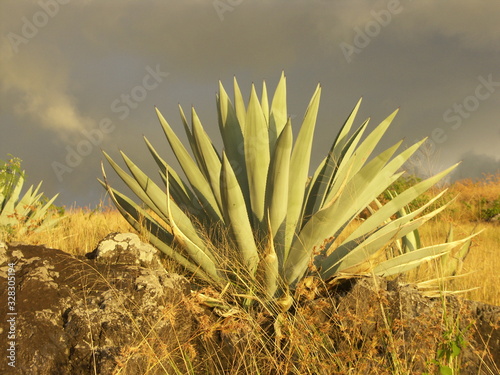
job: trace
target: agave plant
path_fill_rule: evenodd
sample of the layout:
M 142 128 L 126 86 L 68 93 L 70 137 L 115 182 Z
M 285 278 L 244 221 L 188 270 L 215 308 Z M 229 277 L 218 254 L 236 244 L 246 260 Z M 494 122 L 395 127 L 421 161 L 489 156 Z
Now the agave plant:
M 19 169 L 20 160 L 16 158 L 5 164 L 0 169 L 1 178 L 0 181 L 0 228 L 4 234 L 2 235 L 10 234 L 7 237 L 14 235 L 23 235 L 28 232 L 36 232 L 45 230 L 54 225 L 58 220 L 47 213 L 49 209 L 57 196 L 57 195 L 52 198 L 45 203 L 42 203 L 43 193 L 38 193 L 42 183 L 41 181 L 36 188 L 31 185 L 21 198 L 21 193 L 24 183 L 24 172 Z
M 193 107 L 190 126 L 181 106 L 180 114 L 191 149 L 191 155 L 160 112 L 156 111 L 170 146 L 184 173 L 185 179 L 181 178 L 145 138 L 146 144 L 158 166 L 162 182 L 158 184 L 149 177 L 122 152 L 129 174 L 107 154 L 103 153 L 111 166 L 131 190 L 144 204 L 146 209 L 110 186 L 103 166 L 104 185 L 118 209 L 134 228 L 147 231 L 150 241 L 167 255 L 201 278 L 222 288 L 236 285 L 236 292 L 247 297 L 246 302 L 256 296 L 265 301 L 281 301 L 283 310 L 290 306 L 293 291 L 301 280 L 312 274 L 324 279 L 364 274 L 387 276 L 407 271 L 430 259 L 442 256 L 467 240 L 457 241 L 421 248 L 390 258 L 383 256 L 385 247 L 393 241 L 406 236 L 442 210 L 446 205 L 424 215 L 419 214 L 442 196 L 443 192 L 423 206 L 394 220 L 387 220 L 449 173 L 454 166 L 409 188 L 381 207 L 363 222 L 355 221 L 359 214 L 402 174 L 401 167 L 425 140 L 399 152 L 402 140 L 377 155 L 371 155 L 398 111 L 392 113 L 371 131 L 367 132 L 369 119 L 354 129 L 353 124 L 361 102 L 357 103 L 333 141 L 330 151 L 309 178 L 310 161 L 321 90 L 318 84 L 306 111 L 299 132 L 294 142 L 286 98 L 286 77 L 282 74 L 273 97 L 269 102 L 265 81 L 259 98 L 253 85 L 247 106 L 234 78 L 234 101 L 230 98 L 220 82 L 217 98 L 218 122 L 224 149 L 217 151 Z

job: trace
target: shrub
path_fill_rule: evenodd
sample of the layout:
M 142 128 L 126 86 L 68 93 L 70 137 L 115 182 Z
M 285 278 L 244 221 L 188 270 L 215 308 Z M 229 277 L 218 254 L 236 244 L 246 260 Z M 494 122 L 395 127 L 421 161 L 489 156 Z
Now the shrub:
M 58 218 L 54 218 L 50 209 L 57 195 L 50 199 L 46 198 L 39 190 L 41 186 L 41 181 L 36 188 L 30 187 L 21 197 L 21 191 L 24 183 L 25 177 L 24 171 L 21 170 L 21 159 L 12 156 L 7 162 L 0 161 L 0 233 L 3 240 L 9 240 L 17 236 L 23 235 L 29 232 L 35 232 L 44 230 L 52 226 L 57 222 Z

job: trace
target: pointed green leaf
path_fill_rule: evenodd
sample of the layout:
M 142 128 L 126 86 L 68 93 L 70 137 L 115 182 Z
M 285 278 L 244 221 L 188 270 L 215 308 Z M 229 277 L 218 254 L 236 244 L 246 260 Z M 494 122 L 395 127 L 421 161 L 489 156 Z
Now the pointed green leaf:
M 289 186 L 286 230 L 285 247 L 285 259 L 287 258 L 289 249 L 296 234 L 297 225 L 300 227 L 299 219 L 302 209 L 305 189 L 308 177 L 309 168 L 313 137 L 317 116 L 322 86 L 318 85 L 306 111 L 304 119 L 292 152 L 290 164 Z
M 332 276 L 337 272 L 341 272 L 364 262 L 379 250 L 385 248 L 387 244 L 400 238 L 415 230 L 436 215 L 444 210 L 446 206 L 442 206 L 428 214 L 417 219 L 413 219 L 430 205 L 430 203 L 409 214 L 396 220 L 390 221 L 382 226 L 372 233 L 369 233 L 364 236 L 352 241 L 344 242 L 340 245 L 326 258 L 321 263 L 323 277 L 328 278 Z
M 267 89 L 265 81 L 264 81 L 262 86 L 261 105 L 262 111 L 266 120 L 266 125 L 267 123 L 269 127 L 269 105 Z
M 158 117 L 172 149 L 196 195 L 208 213 L 216 218 L 220 218 L 222 215 L 219 209 L 214 195 L 207 181 L 198 167 L 186 150 L 158 109 L 156 109 Z
M 462 240 L 425 247 L 396 257 L 383 262 L 377 265 L 374 270 L 376 275 L 387 277 L 396 274 L 406 272 L 418 266 L 424 262 L 434 259 L 445 254 L 455 247 L 463 244 L 471 238 L 472 236 L 462 239 Z
M 257 221 L 255 225 L 262 225 L 265 211 L 265 198 L 267 177 L 270 160 L 269 147 L 269 139 L 268 128 L 253 85 L 252 86 L 251 95 L 245 122 L 245 135 L 244 139 L 245 157 L 249 186 L 251 209 Z
M 279 137 L 286 124 L 288 120 L 287 104 L 286 87 L 286 78 L 283 71 L 274 94 L 271 106 L 270 113 L 269 124 L 270 130 L 270 134 L 276 134 L 276 137 Z
M 291 122 L 289 121 L 278 139 L 269 171 L 266 202 L 270 217 L 270 221 L 269 226 L 274 230 L 271 234 L 273 238 L 284 222 L 287 212 L 289 173 L 290 170 L 289 165 L 293 139 Z
M 379 226 L 381 221 L 395 214 L 400 208 L 405 206 L 437 183 L 441 179 L 453 170 L 458 164 L 455 165 L 430 178 L 427 179 L 411 187 L 397 196 L 377 211 L 366 220 L 351 234 L 347 240 L 348 241 L 374 229 Z
M 220 177 L 221 163 L 220 158 L 215 149 L 210 139 L 204 129 L 193 107 L 192 114 L 192 121 L 193 135 L 197 151 L 200 156 L 201 161 L 199 165 L 206 178 L 209 182 L 213 193 L 217 202 L 219 209 L 221 209 L 220 190 Z
M 244 143 L 243 133 L 236 115 L 236 112 L 221 82 L 219 82 L 219 95 L 217 98 L 217 104 L 219 123 L 219 127 L 222 137 L 224 145 L 224 150 L 236 176 L 245 198 L 247 206 L 250 207 L 249 190 L 245 160 Z
M 259 258 L 245 202 L 240 188 L 235 175 L 225 153 L 223 153 L 222 169 L 221 176 L 221 196 L 223 203 L 225 221 L 230 229 L 241 255 L 243 264 L 251 276 L 255 275 Z
M 246 117 L 246 112 L 244 100 L 241 91 L 237 82 L 236 78 L 235 76 L 233 80 L 234 90 L 234 106 L 236 114 L 237 119 L 241 129 L 242 134 L 245 134 L 245 129 L 246 125 L 245 121 Z
M 183 256 L 177 251 L 173 250 L 172 246 L 173 242 L 173 235 L 161 227 L 147 212 L 143 210 L 134 202 L 125 196 L 109 186 L 106 182 L 99 181 L 107 190 L 116 207 L 133 228 L 140 233 L 145 227 L 148 232 L 148 238 L 151 243 L 161 251 L 191 272 L 201 278 L 209 282 L 216 282 L 220 283 L 220 278 L 216 275 L 209 276 L 197 265 Z
M 187 119 L 183 110 L 181 106 L 179 104 L 179 109 L 181 118 L 190 147 L 196 162 L 200 169 L 203 171 L 202 169 L 203 159 L 197 146 L 196 143 L 195 139 L 193 135 L 193 131 L 189 127 Z M 194 110 L 193 106 L 191 110 Z
M 328 154 L 321 170 L 316 178 L 308 196 L 305 212 L 305 216 L 310 216 L 319 210 L 323 205 L 327 198 L 327 192 L 331 190 L 331 186 L 334 180 L 335 174 L 341 164 L 344 155 L 350 150 L 350 153 L 345 160 L 349 159 L 350 154 L 352 154 L 369 122 L 367 121 L 357 130 L 353 137 L 348 141 L 347 137 L 362 100 L 360 99 L 345 122 L 339 133 Z

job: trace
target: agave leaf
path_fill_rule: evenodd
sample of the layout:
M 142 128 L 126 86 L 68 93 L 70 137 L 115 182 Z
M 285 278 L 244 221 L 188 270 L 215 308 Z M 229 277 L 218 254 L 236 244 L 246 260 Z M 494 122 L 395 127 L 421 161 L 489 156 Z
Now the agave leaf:
M 278 139 L 272 161 L 269 169 L 266 204 L 269 214 L 270 226 L 273 230 L 270 236 L 274 237 L 284 222 L 287 212 L 289 173 L 290 156 L 292 147 L 293 139 L 291 122 L 289 120 L 283 131 Z
M 398 111 L 396 110 L 385 119 L 369 134 L 352 155 L 352 157 L 344 157 L 343 160 L 347 160 L 348 168 L 340 166 L 338 171 L 339 177 L 336 176 L 336 181 L 333 182 L 332 187 L 328 192 L 327 201 L 336 193 L 335 183 L 339 183 L 346 177 L 345 172 L 349 170 L 350 175 L 354 177 L 366 162 L 376 146 L 392 122 Z
M 146 143 L 149 150 L 160 169 L 160 175 L 164 183 L 166 184 L 166 175 L 168 174 L 170 185 L 170 192 L 173 198 L 180 207 L 184 208 L 194 215 L 198 217 L 201 222 L 208 222 L 209 218 L 197 198 L 191 190 L 172 168 L 162 159 L 148 140 L 144 137 Z
M 245 132 L 244 137 L 245 157 L 249 186 L 251 207 L 257 221 L 255 227 L 256 228 L 263 223 L 265 208 L 265 197 L 267 176 L 270 159 L 269 148 L 269 137 L 267 125 L 255 91 L 255 87 L 252 85 L 251 95 L 245 122 Z
M 221 83 L 219 81 L 219 95 L 217 98 L 217 105 L 219 121 L 219 127 L 222 137 L 226 154 L 240 185 L 245 198 L 247 207 L 250 207 L 249 192 L 245 159 L 243 132 L 238 120 L 235 109 Z
M 415 250 L 415 251 L 406 253 L 394 258 L 385 261 L 375 266 L 374 271 L 376 275 L 383 276 L 389 276 L 400 273 L 406 272 L 418 266 L 424 262 L 434 259 L 445 254 L 455 247 L 463 244 L 475 235 L 457 241 L 430 246 Z
M 258 265 L 259 257 L 252 230 L 244 198 L 233 171 L 224 152 L 223 155 L 221 178 L 221 194 L 224 210 L 225 221 L 230 228 L 237 246 L 240 252 L 242 258 L 242 262 L 251 277 L 254 277 Z
M 377 192 L 385 190 L 385 186 L 390 180 L 396 178 L 393 174 L 394 170 L 382 170 L 396 150 L 399 145 L 398 143 L 383 152 L 369 162 L 357 175 L 350 179 L 345 177 L 344 184 L 343 194 L 337 194 L 338 199 L 331 198 L 323 208 L 312 216 L 310 220 L 305 224 L 298 238 L 292 246 L 297 246 L 302 243 L 311 248 L 315 246 L 326 238 L 336 234 L 341 228 L 374 199 L 378 196 Z
M 177 234 L 182 238 L 182 242 L 186 244 L 187 250 L 193 260 L 207 271 L 212 265 L 207 262 L 205 257 L 209 258 L 210 262 L 215 263 L 215 258 L 202 239 L 193 225 L 190 219 L 178 206 L 175 202 L 171 202 L 170 196 L 168 196 L 151 180 L 127 157 L 123 153 L 123 157 L 127 166 L 142 189 L 150 199 L 154 206 L 148 206 L 151 208 L 171 226 L 174 235 Z M 167 181 L 166 191 L 169 191 L 169 181 L 167 177 Z M 209 274 L 213 274 L 214 270 L 210 270 Z M 175 222 L 171 221 L 175 219 Z
M 472 243 L 472 237 L 482 232 L 482 230 L 476 233 L 473 233 L 468 240 L 464 242 L 461 246 L 455 249 L 444 255 L 441 259 L 441 274 L 445 277 L 454 277 L 461 272 L 463 265 L 463 261 L 470 251 Z M 454 226 L 450 225 L 450 229 L 447 236 L 446 242 L 453 242 L 453 227 Z
M 398 110 L 395 110 L 374 129 L 359 146 L 356 151 L 352 171 L 353 175 L 358 172 L 368 159 L 379 142 L 391 124 L 394 118 L 398 112 Z
M 59 218 L 52 220 L 48 217 L 48 211 L 55 200 L 59 194 L 57 194 L 53 197 L 42 206 L 37 208 L 33 213 L 30 218 L 34 222 L 41 221 L 41 224 L 38 230 L 43 230 L 53 225 L 61 219 Z M 38 199 L 37 202 L 38 205 Z
M 312 249 L 320 244 L 324 239 L 337 236 L 347 225 L 351 221 L 380 194 L 403 173 L 395 174 L 396 170 L 411 156 L 411 150 L 406 150 L 389 162 L 388 161 L 392 156 L 399 145 L 398 143 L 375 157 L 350 179 L 349 172 L 344 173 L 344 183 L 343 194 L 340 194 L 340 188 L 335 188 L 336 194 L 323 209 L 314 214 L 301 230 L 299 237 L 293 242 L 291 252 L 295 253 L 286 267 L 288 271 L 287 279 L 291 282 L 301 276 L 306 269 Z M 377 133 L 377 137 L 382 136 Z
M 344 242 L 335 249 L 326 259 L 321 262 L 322 274 L 323 278 L 329 278 L 338 272 L 347 272 L 345 270 L 364 262 L 367 260 L 380 249 L 384 249 L 387 244 L 404 236 L 416 229 L 446 208 L 446 206 L 442 206 L 426 215 L 414 220 L 414 218 L 430 205 L 430 203 L 405 216 L 387 223 L 371 234 L 353 241 Z
M 332 159 L 334 169 L 333 169 L 330 181 L 328 181 L 326 190 L 320 200 L 315 206 L 317 208 L 322 208 L 325 202 L 331 201 L 332 197 L 338 195 L 341 186 L 344 186 L 354 174 L 353 167 L 356 154 L 359 153 L 356 149 L 369 123 L 370 119 L 369 118 L 362 123 L 362 124 L 354 133 L 351 137 L 342 151 L 340 158 L 340 160 L 336 161 Z
M 219 218 L 219 220 L 222 216 L 217 204 L 216 199 L 205 177 L 184 147 L 160 112 L 156 109 L 158 117 L 172 149 L 184 172 L 193 189 L 207 211 L 211 216 L 215 215 L 215 219 Z
M 269 127 L 269 103 L 268 98 L 267 87 L 265 81 L 263 82 L 261 100 L 260 105 L 266 121 L 266 123 Z M 275 137 L 274 142 L 276 139 Z
M 313 189 L 316 189 L 320 179 L 321 173 L 322 173 L 328 158 L 329 157 L 325 157 L 320 163 L 316 169 L 312 176 L 308 181 L 306 188 L 305 196 L 304 201 L 307 202 L 303 207 L 303 211 L 301 215 L 302 221 L 303 224 L 307 222 L 310 217 L 314 213 L 311 208 L 317 200 L 322 200 L 322 198 L 313 193 Z
M 131 200 L 111 187 L 105 182 L 99 181 L 107 190 L 114 204 L 123 216 L 136 231 L 141 232 L 146 228 L 149 241 L 157 248 L 185 268 L 199 277 L 209 282 L 215 282 L 219 283 L 220 279 L 218 275 L 214 275 L 210 276 L 202 270 L 199 266 L 180 254 L 179 252 L 172 249 L 173 239 L 173 235 L 167 231 L 150 216 L 150 215 Z M 104 173 L 105 181 L 106 177 Z
M 386 188 L 385 184 L 389 184 L 400 176 L 382 169 L 391 155 L 392 148 L 373 159 L 354 177 L 348 182 L 343 191 L 331 199 L 327 206 L 313 215 L 302 229 L 299 235 L 292 244 L 285 268 L 287 269 L 287 280 L 292 283 L 302 276 L 306 270 L 312 250 L 324 240 L 330 237 L 335 236 L 358 214 Z
M 35 192 L 33 190 L 33 186 L 30 186 L 21 199 L 18 200 L 14 207 L 14 212 L 21 217 L 25 217 L 29 215 L 33 208 L 37 203 L 38 199 L 42 196 L 40 195 L 37 200 L 36 193 L 38 190 L 37 188 Z M 38 188 L 40 187 L 41 183 L 40 181 Z
M 310 216 L 321 208 L 327 197 L 326 192 L 329 190 L 334 178 L 335 173 L 343 159 L 343 155 L 349 150 L 353 152 L 362 134 L 368 123 L 368 120 L 359 128 L 348 143 L 347 137 L 359 108 L 361 102 L 361 98 L 345 122 L 340 131 L 327 156 L 320 172 L 318 172 L 318 177 L 314 180 L 314 184 L 307 198 L 311 195 L 311 199 L 307 200 L 307 204 L 305 212 L 305 216 Z
M 403 237 L 402 238 L 402 252 L 414 251 L 415 250 L 422 247 L 421 244 L 419 232 L 418 230 L 414 230 L 414 231 L 409 233 Z
M 420 238 L 418 229 L 411 232 L 401 238 L 400 240 L 396 241 L 396 247 L 398 248 L 399 254 L 417 249 L 422 247 L 420 242 Z M 408 213 L 405 207 L 401 207 L 396 213 L 396 217 L 402 217 L 407 215 Z M 397 194 L 393 194 L 389 191 L 387 191 L 392 201 Z M 379 205 L 379 208 L 383 206 L 377 201 Z
M 277 139 L 280 135 L 284 128 L 288 120 L 286 89 L 286 78 L 283 71 L 275 91 L 272 102 L 268 121 L 269 125 L 270 143 L 270 149 L 271 155 L 274 151 L 274 146 Z
M 285 247 L 285 254 L 284 258 L 285 262 L 288 256 L 288 252 L 296 233 L 297 226 L 300 225 L 299 220 L 302 211 L 302 207 L 304 199 L 304 190 L 307 182 L 308 176 L 313 137 L 316 121 L 321 93 L 321 87 L 319 83 L 316 89 L 306 111 L 302 125 L 293 148 L 290 163 L 289 185 L 288 192 L 288 202 L 286 228 Z
M 268 238 L 268 242 L 266 248 L 266 253 L 263 258 L 264 274 L 264 289 L 268 300 L 272 299 L 278 289 L 279 273 L 279 262 L 274 245 L 273 236 L 269 234 Z M 267 233 L 273 233 L 273 227 L 272 229 L 270 218 L 271 216 L 268 212 L 267 216 L 268 220 L 267 221 L 268 226 Z
M 186 134 L 194 157 L 195 157 L 196 162 L 200 169 L 204 172 L 202 168 L 203 163 L 203 159 L 197 146 L 195 139 L 193 135 L 193 131 L 190 128 L 182 107 L 179 104 L 179 109 L 181 118 L 185 131 Z M 193 106 L 191 110 L 194 110 Z
M 200 168 L 209 182 L 212 190 L 214 194 L 220 210 L 221 210 L 220 185 L 220 177 L 221 163 L 220 158 L 207 134 L 204 129 L 193 107 L 192 112 L 192 121 L 193 135 L 197 151 L 200 156 L 201 161 L 199 164 Z
M 12 188 L 10 192 L 6 196 L 6 202 L 2 210 L 2 214 L 6 219 L 10 216 L 15 214 L 15 205 L 20 195 L 24 183 L 24 179 L 25 178 L 21 177 L 17 179 L 16 184 Z M 9 220 L 6 221 L 9 222 Z
M 333 155 L 333 159 L 340 159 L 340 155 L 341 155 L 345 147 L 348 143 L 348 135 L 351 129 L 360 106 L 363 98 L 360 98 L 355 106 L 344 123 L 334 142 L 331 152 Z
M 168 218 L 163 211 L 159 210 L 155 203 L 151 199 L 142 188 L 140 184 L 120 167 L 107 153 L 103 151 L 104 156 L 115 171 L 118 175 L 137 197 L 142 201 L 164 220 L 168 222 Z
M 216 266 L 216 259 L 208 248 L 207 244 L 198 237 L 192 224 L 182 211 L 177 208 L 174 202 L 173 203 L 168 195 L 167 198 L 167 212 L 171 226 L 173 236 L 183 247 L 189 255 L 191 259 L 216 280 L 218 277 Z M 178 225 L 175 216 L 181 220 Z M 168 177 L 167 179 L 167 192 L 169 189 Z M 176 212 L 176 215 L 173 215 L 173 208 Z M 184 232 L 187 228 L 188 232 Z
M 234 105 L 237 119 L 241 129 L 242 134 L 245 134 L 246 121 L 246 111 L 243 97 L 235 76 L 233 80 L 234 92 Z
M 293 139 L 291 122 L 289 121 L 280 135 L 277 141 L 274 154 L 271 163 L 269 171 L 266 196 L 266 207 L 269 221 L 268 228 L 272 228 L 272 232 L 268 232 L 268 236 L 273 237 L 273 245 L 277 254 L 279 264 L 282 269 L 284 263 L 285 245 L 285 236 L 288 195 L 290 153 L 292 148 Z
M 397 196 L 377 211 L 360 225 L 349 237 L 347 241 L 360 236 L 361 235 L 375 229 L 381 222 L 395 213 L 402 207 L 407 205 L 434 185 L 441 179 L 453 170 L 458 164 L 455 165 L 411 187 Z
M 377 197 L 372 193 L 385 190 L 387 182 L 384 178 L 393 178 L 398 166 L 389 161 L 399 147 L 402 142 L 398 142 L 375 157 L 370 161 L 357 173 L 353 174 L 352 170 L 353 166 L 350 162 L 340 166 L 347 171 L 339 170 L 344 179 L 337 179 L 335 186 L 332 187 L 326 197 L 328 199 L 322 204 L 322 209 L 326 208 L 333 196 L 339 195 L 340 186 L 346 185 L 345 189 L 346 193 L 339 198 L 338 206 L 350 207 L 352 212 L 359 212 L 355 207 L 363 209 Z M 351 198 L 353 195 L 359 197 L 356 199 Z M 351 159 L 355 158 L 356 151 L 354 155 Z M 395 159 L 401 156 L 399 154 Z M 342 185 L 339 185 L 342 181 Z

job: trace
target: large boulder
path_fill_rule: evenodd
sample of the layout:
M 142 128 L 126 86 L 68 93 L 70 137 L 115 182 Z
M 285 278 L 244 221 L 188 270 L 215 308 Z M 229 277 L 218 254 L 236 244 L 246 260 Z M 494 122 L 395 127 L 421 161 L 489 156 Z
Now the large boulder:
M 414 373 L 436 373 L 445 360 L 437 354 L 459 344 L 460 356 L 452 360 L 455 365 L 460 360 L 461 374 L 494 374 L 500 367 L 500 307 L 465 300 L 454 297 L 426 298 L 412 285 L 370 278 L 343 281 L 327 287 L 323 284 L 305 283 L 297 289 L 298 305 L 274 320 L 265 310 L 254 309 L 247 313 L 218 301 L 218 293 L 208 287 L 202 290 L 181 276 L 166 272 L 156 249 L 140 241 L 136 235 L 112 233 L 103 240 L 94 251 L 81 258 L 41 246 L 0 243 L 0 306 L 2 347 L 0 374 L 176 374 L 191 373 L 214 374 L 225 373 L 300 374 L 313 372 L 319 374 L 389 374 L 398 367 Z
M 91 373 L 110 374 L 123 367 L 123 374 L 157 373 L 163 374 L 183 358 L 175 352 L 179 342 L 186 342 L 193 336 L 194 322 L 192 316 L 181 309 L 182 299 L 190 293 L 189 284 L 185 278 L 175 274 L 170 274 L 158 266 L 159 262 L 149 246 L 136 241 L 134 235 L 116 236 L 116 249 L 111 249 L 111 237 L 104 240 L 90 257 L 95 260 L 80 259 L 58 250 L 39 246 L 4 244 L 0 247 L 0 272 L 1 294 L 0 315 L 11 319 L 12 326 L 2 324 L 2 353 L 13 352 L 12 360 L 6 362 L 4 354 L 0 363 L 0 374 L 87 374 Z M 13 304 L 6 306 L 8 291 L 3 286 L 7 284 L 15 287 L 15 295 L 11 292 Z M 118 246 L 127 251 L 132 241 L 136 257 L 132 258 L 129 253 L 123 252 L 120 257 Z M 169 357 L 155 358 L 160 353 L 175 353 Z M 6 340 L 6 330 L 11 330 L 13 340 Z M 14 343 L 14 350 L 5 347 L 5 341 Z M 144 268 L 143 263 L 154 264 L 155 268 Z M 114 253 L 121 261 L 110 257 Z M 6 311 L 6 307 L 12 307 L 12 311 Z

